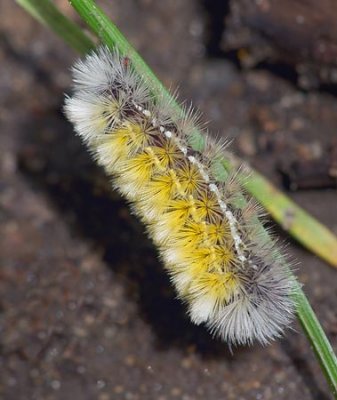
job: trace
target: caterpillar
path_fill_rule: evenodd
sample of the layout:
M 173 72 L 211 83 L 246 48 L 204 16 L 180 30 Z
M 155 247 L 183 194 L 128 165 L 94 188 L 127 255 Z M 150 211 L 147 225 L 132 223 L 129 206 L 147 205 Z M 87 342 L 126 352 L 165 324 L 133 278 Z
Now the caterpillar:
M 202 152 L 192 147 L 193 133 L 197 124 L 197 114 L 189 107 L 184 114 L 177 110 L 175 104 L 152 90 L 151 82 L 136 73 L 129 58 L 123 56 L 117 51 L 102 47 L 76 63 L 73 68 L 73 95 L 65 99 L 65 114 L 96 160 L 112 178 L 113 185 L 131 205 L 132 210 L 143 222 L 151 239 L 157 247 L 164 266 L 170 277 L 179 298 L 185 303 L 191 320 L 196 324 L 204 323 L 214 335 L 218 335 L 231 345 L 249 345 L 256 341 L 265 344 L 282 335 L 286 327 L 290 324 L 294 310 L 292 293 L 294 284 L 287 265 L 274 242 L 267 238 L 256 228 L 261 217 L 252 199 L 243 189 L 238 174 L 230 174 L 223 182 L 216 178 L 214 163 L 224 151 L 224 146 L 212 139 L 204 128 L 205 145 Z

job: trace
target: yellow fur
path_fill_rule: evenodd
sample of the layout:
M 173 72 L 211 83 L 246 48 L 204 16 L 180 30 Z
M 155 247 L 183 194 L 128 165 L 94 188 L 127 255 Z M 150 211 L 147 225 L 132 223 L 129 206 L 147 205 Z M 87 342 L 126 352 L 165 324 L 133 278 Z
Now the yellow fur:
M 229 225 L 223 222 L 215 196 L 206 190 L 205 182 L 197 166 L 188 162 L 172 140 L 166 140 L 162 147 L 150 145 L 149 136 L 144 126 L 126 121 L 118 129 L 104 137 L 98 151 L 102 162 L 108 170 L 116 175 L 117 187 L 135 202 L 134 208 L 144 221 L 151 224 L 149 228 L 150 235 L 163 249 L 164 258 L 175 282 L 179 280 L 185 296 L 194 297 L 197 293 L 207 296 L 208 300 L 217 304 L 228 300 L 239 284 L 229 269 L 235 257 L 233 253 Z

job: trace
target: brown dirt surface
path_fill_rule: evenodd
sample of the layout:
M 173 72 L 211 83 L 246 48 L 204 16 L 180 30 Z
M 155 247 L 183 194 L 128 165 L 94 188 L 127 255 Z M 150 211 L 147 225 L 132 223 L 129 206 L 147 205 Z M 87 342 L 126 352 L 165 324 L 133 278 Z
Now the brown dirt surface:
M 12 1 L 0 2 L 0 101 L 1 147 L 0 168 L 0 395 L 4 400 L 85 400 L 93 399 L 158 400 L 281 399 L 322 400 L 331 398 L 323 376 L 300 326 L 295 322 L 284 338 L 266 347 L 238 348 L 231 354 L 226 345 L 212 338 L 203 326 L 197 327 L 189 322 L 182 304 L 177 300 L 150 241 L 145 236 L 143 226 L 131 215 L 126 203 L 114 192 L 104 174 L 92 161 L 62 113 L 64 93 L 70 91 L 70 67 L 77 55 L 50 32 L 33 20 Z M 276 184 L 282 185 L 277 166 L 299 158 L 316 159 L 322 158 L 337 136 L 337 98 L 326 92 L 303 92 L 292 83 L 267 70 L 240 71 L 227 57 L 210 57 L 205 41 L 206 31 L 213 28 L 206 17 L 205 2 L 183 1 L 126 0 L 100 2 L 113 19 L 167 86 L 179 86 L 182 98 L 191 99 L 203 112 L 212 132 L 233 138 L 236 151 Z M 337 272 L 279 231 L 281 239 L 289 243 L 288 253 L 300 263 L 297 272 L 307 294 L 335 349 L 337 345 Z M 313 190 L 290 193 L 299 204 L 337 233 L 337 190 Z M 74 17 L 74 13 L 64 0 L 57 2 L 68 15 Z
M 254 65 L 269 64 L 276 69 L 277 63 L 280 72 L 284 74 L 287 69 L 293 69 L 293 75 L 298 75 L 298 84 L 303 87 L 318 87 L 325 84 L 336 85 L 337 81 L 337 30 L 335 22 L 337 15 L 337 0 L 322 0 L 318 2 L 314 0 L 258 0 L 254 1 L 246 0 L 230 0 L 222 44 L 223 49 L 237 51 L 240 62 L 247 67 Z

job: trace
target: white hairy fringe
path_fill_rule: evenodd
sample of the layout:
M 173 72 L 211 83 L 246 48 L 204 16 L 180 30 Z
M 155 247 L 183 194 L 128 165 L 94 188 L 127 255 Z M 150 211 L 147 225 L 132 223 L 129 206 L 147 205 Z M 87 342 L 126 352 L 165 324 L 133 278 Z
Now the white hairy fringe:
M 234 173 L 224 184 L 217 182 L 211 167 L 214 159 L 218 159 L 223 152 L 224 146 L 214 142 L 208 135 L 205 150 L 198 161 L 194 156 L 188 156 L 186 149 L 190 149 L 189 138 L 195 126 L 195 114 L 190 107 L 185 118 L 180 117 L 172 104 L 159 95 L 154 98 L 150 91 L 148 82 L 133 71 L 130 59 L 127 63 L 119 54 L 102 47 L 98 51 L 87 56 L 84 61 L 77 62 L 73 69 L 74 81 L 74 96 L 66 98 L 65 111 L 67 116 L 74 125 L 77 133 L 89 147 L 99 162 L 110 174 L 111 162 L 108 155 L 100 145 L 107 132 L 107 128 L 117 126 L 127 119 L 127 108 L 131 105 L 139 112 L 152 119 L 153 125 L 167 134 L 166 126 L 176 125 L 176 139 L 186 158 L 197 165 L 206 182 L 211 178 L 213 183 L 208 185 L 217 197 L 225 219 L 230 223 L 234 246 L 239 259 L 235 261 L 236 274 L 244 283 L 244 290 L 240 290 L 229 302 L 222 304 L 215 304 L 213 299 L 203 296 L 192 298 L 185 298 L 182 294 L 189 282 L 188 274 L 182 272 L 170 274 L 181 298 L 185 300 L 192 320 L 196 323 L 206 323 L 210 330 L 231 344 L 250 344 L 256 340 L 264 344 L 281 335 L 290 322 L 293 314 L 294 307 L 292 296 L 294 285 L 287 266 L 272 243 L 262 234 L 256 234 L 256 226 L 259 215 L 252 201 L 244 194 L 248 202 L 247 207 L 240 213 L 234 203 L 237 192 L 242 195 L 241 185 Z M 179 255 L 174 247 L 162 249 L 159 246 L 164 263 L 169 266 L 177 261 Z M 112 95 L 119 107 L 113 109 L 102 124 L 102 104 L 111 104 Z M 129 200 L 133 199 L 135 188 L 132 184 L 121 187 L 118 182 L 114 184 Z M 158 222 L 154 235 L 155 241 L 162 242 L 167 235 L 162 230 L 164 223 Z M 241 242 L 245 243 L 249 253 L 248 255 L 241 250 Z

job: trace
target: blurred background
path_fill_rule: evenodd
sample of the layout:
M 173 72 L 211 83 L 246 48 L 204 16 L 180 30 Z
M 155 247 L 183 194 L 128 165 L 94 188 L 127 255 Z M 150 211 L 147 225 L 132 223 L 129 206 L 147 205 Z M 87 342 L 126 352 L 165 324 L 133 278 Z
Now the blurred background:
M 61 111 L 65 93 L 70 92 L 70 67 L 78 55 L 47 29 L 41 26 L 11 0 L 0 2 L 0 149 L 0 371 L 0 397 L 7 400 L 92 399 L 160 400 L 229 399 L 331 399 L 325 380 L 297 321 L 283 339 L 265 347 L 239 348 L 230 353 L 225 343 L 213 339 L 205 328 L 191 325 L 181 303 L 177 300 L 151 243 L 144 234 L 144 229 L 130 213 L 126 203 L 112 190 L 103 172 L 93 163 Z M 337 203 L 336 180 L 337 154 L 337 0 L 256 0 L 206 1 L 105 0 L 98 2 L 168 87 L 178 88 L 182 99 L 191 100 L 202 112 L 214 134 L 234 139 L 233 150 L 283 190 L 290 190 L 290 197 L 337 234 Z M 287 237 L 279 227 L 273 227 L 288 245 L 289 255 L 298 262 L 297 274 L 335 350 L 337 345 L 336 271 Z M 79 21 L 66 0 L 57 0 L 57 4 L 67 16 Z

